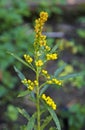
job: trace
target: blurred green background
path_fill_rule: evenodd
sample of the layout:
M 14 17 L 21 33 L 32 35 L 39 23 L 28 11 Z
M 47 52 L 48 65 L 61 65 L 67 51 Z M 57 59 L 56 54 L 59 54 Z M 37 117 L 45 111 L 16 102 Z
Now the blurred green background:
M 8 52 L 12 52 L 16 54 L 22 58 L 24 53 L 29 53 L 32 57 L 33 53 L 32 54 L 33 50 L 32 46 L 34 41 L 34 20 L 39 16 L 39 12 L 42 11 L 47 11 L 49 15 L 49 18 L 45 26 L 44 31 L 46 33 L 48 41 L 51 46 L 58 43 L 59 42 L 61 42 L 60 47 L 61 51 L 62 50 L 60 58 L 64 60 L 59 60 L 57 67 L 58 66 L 62 66 L 66 61 L 67 63 L 67 68 L 63 71 L 62 75 L 64 75 L 70 73 L 81 71 L 85 71 L 85 35 L 85 3 L 82 1 L 78 3 L 78 1 L 74 0 L 74 2 L 63 0 L 53 0 L 55 1 L 49 0 L 34 1 L 28 0 L 0 0 L 0 130 L 19 130 L 19 127 L 23 122 L 26 123 L 26 120 L 21 118 L 16 108 L 16 106 L 28 107 L 29 105 L 26 104 L 25 99 L 19 98 L 17 98 L 17 94 L 18 95 L 20 91 L 24 90 L 24 86 L 20 83 L 20 80 L 17 75 L 14 69 L 14 65 L 15 66 L 20 70 L 30 76 L 32 77 L 32 71 L 30 75 L 29 75 L 30 71 L 30 69 L 27 73 L 26 70 L 23 65 L 18 62 L 18 61 L 8 54 Z M 67 82 L 65 80 L 64 87 L 57 91 L 61 94 L 59 95 L 57 94 L 57 100 L 59 107 L 58 113 L 61 118 L 61 122 L 63 130 L 84 130 L 85 128 L 84 124 L 85 116 L 85 100 L 84 102 L 85 94 L 85 75 L 82 75 L 82 76 L 72 79 Z M 47 69 L 51 72 L 50 73 L 54 71 L 53 64 L 54 63 L 50 63 L 50 68 Z M 65 96 L 64 97 L 64 101 L 62 101 L 62 97 L 61 95 Z M 56 66 L 56 62 L 55 61 L 54 66 Z M 70 87 L 68 87 L 69 85 L 70 83 Z M 49 93 L 50 95 L 50 91 L 49 89 Z M 67 119 L 66 123 L 65 119 Z M 49 33 L 50 31 L 51 35 Z M 55 33 L 56 35 L 53 34 Z

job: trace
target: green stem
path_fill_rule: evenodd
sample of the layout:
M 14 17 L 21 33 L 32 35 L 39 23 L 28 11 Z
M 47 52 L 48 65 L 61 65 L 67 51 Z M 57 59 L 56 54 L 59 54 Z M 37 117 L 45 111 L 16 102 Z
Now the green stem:
M 40 130 L 40 102 L 39 89 L 39 85 L 37 87 L 37 93 L 36 91 L 37 97 L 37 105 L 36 103 L 37 111 L 37 130 Z M 39 83 L 39 74 L 38 69 L 37 67 L 36 78 L 37 82 Z

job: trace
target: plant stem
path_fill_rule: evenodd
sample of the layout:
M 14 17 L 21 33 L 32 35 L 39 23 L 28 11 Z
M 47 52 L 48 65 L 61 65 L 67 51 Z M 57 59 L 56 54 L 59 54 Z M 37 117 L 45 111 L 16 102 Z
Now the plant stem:
M 39 89 L 39 85 L 37 87 L 37 93 L 36 91 L 37 95 L 37 105 L 36 103 L 37 111 L 37 130 L 40 130 L 40 102 Z M 38 69 L 37 67 L 36 78 L 37 82 L 39 83 L 39 74 Z

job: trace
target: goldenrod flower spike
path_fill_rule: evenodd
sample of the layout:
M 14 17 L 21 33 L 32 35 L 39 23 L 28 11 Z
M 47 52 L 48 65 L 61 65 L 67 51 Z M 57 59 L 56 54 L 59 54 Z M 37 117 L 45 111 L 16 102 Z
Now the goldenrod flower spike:
M 44 35 L 42 35 L 42 31 L 44 24 L 47 20 L 48 16 L 48 13 L 43 11 L 40 13 L 40 18 L 36 19 L 35 22 L 35 30 L 36 36 L 35 37 L 35 41 L 34 45 L 38 45 L 42 47 L 43 46 L 47 46 L 46 43 L 46 36 Z M 45 47 L 48 49 L 46 50 L 50 50 L 50 48 Z
M 56 105 L 52 98 L 48 96 L 46 97 L 45 93 L 44 95 L 43 93 L 42 98 L 53 110 L 56 110 Z
M 48 17 L 48 13 L 43 11 L 41 12 L 40 13 L 40 17 L 41 23 L 42 23 L 46 22 Z

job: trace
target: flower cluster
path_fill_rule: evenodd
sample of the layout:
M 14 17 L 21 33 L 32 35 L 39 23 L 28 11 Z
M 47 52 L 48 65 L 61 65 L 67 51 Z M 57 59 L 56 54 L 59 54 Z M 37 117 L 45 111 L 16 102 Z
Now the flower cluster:
M 48 61 L 49 60 L 56 60 L 58 58 L 58 54 L 54 53 L 52 54 L 47 54 L 46 56 Z
M 54 84 L 62 86 L 60 85 L 62 85 L 61 81 L 55 78 L 52 79 L 47 81 L 48 84 Z
M 48 95 L 47 98 L 45 94 L 44 95 L 43 93 L 42 98 L 53 110 L 56 110 L 56 105 L 52 98 L 51 99 Z
M 40 18 L 36 19 L 35 22 L 36 23 L 35 28 L 36 36 L 41 37 L 39 36 L 43 36 L 41 34 L 43 27 L 44 23 L 46 22 L 48 17 L 48 13 L 47 12 L 43 12 L 43 10 L 40 14 Z M 45 40 L 46 36 L 40 38 L 44 38 Z
M 44 70 L 43 68 L 42 73 L 47 79 L 50 79 L 50 75 L 48 74 L 47 70 Z
M 24 54 L 24 59 L 25 57 L 26 62 L 30 63 L 34 60 L 28 55 Z
M 41 67 L 43 65 L 43 61 L 41 60 L 39 60 L 35 62 L 35 64 L 37 67 Z
M 31 80 L 24 79 L 23 81 L 22 79 L 22 83 L 26 85 L 27 85 L 28 89 L 32 91 L 36 85 L 37 87 L 38 85 L 37 79 L 36 81 L 35 79 L 33 83 Z
M 46 47 L 44 48 L 49 51 L 50 49 L 51 48 L 47 46 L 46 41 L 46 36 L 44 35 L 42 35 L 42 31 L 44 23 L 46 22 L 48 17 L 48 13 L 47 12 L 43 12 L 43 10 L 40 14 L 40 18 L 36 19 L 35 22 L 35 29 L 36 37 L 34 45 L 38 45 L 42 47 L 42 46 Z

